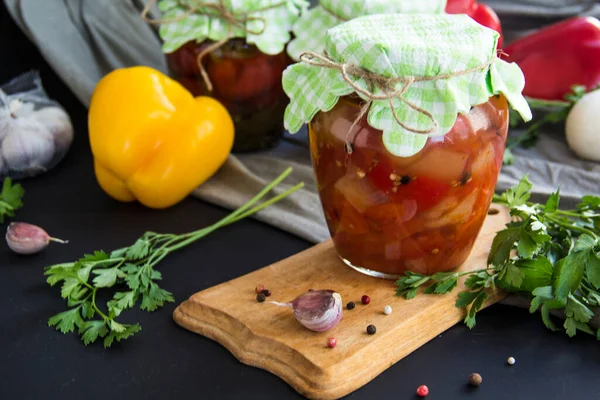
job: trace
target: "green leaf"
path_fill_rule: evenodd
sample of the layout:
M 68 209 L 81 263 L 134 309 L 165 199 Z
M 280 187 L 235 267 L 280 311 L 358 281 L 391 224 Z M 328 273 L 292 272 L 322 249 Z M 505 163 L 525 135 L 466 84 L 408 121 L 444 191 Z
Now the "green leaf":
M 594 333 L 588 325 L 584 323 L 577 321 L 573 318 L 567 316 L 564 323 L 564 327 L 568 336 L 571 337 L 575 336 L 577 330 L 593 335 Z
M 522 227 L 510 227 L 498 232 L 494 238 L 488 259 L 488 264 L 496 266 L 503 266 L 510 258 L 510 253 L 514 245 L 521 237 L 523 233 Z
M 80 266 L 77 271 L 77 276 L 81 281 L 86 282 L 88 281 L 90 273 L 94 265 L 90 264 L 82 266 L 78 263 Z
M 552 279 L 554 267 L 546 257 L 540 255 L 535 258 L 537 259 L 525 259 L 517 260 L 515 264 L 523 274 L 521 285 L 518 289 L 528 292 L 531 292 L 540 287 L 549 287 L 552 283 Z
M 409 300 L 415 297 L 417 293 L 418 289 L 418 287 L 416 287 L 411 289 L 406 292 L 405 297 L 408 301 Z
M 63 284 L 61 288 L 61 297 L 64 298 L 68 298 L 71 294 L 72 292 L 77 290 L 79 289 L 81 285 L 79 280 L 74 278 L 69 278 L 65 279 Z
M 80 308 L 81 307 L 77 307 L 57 314 L 51 317 L 48 321 L 48 326 L 54 326 L 58 330 L 64 334 L 69 333 L 74 331 L 76 326 L 78 327 L 82 325 L 83 321 L 79 312 Z
M 450 278 L 436 284 L 435 286 L 434 293 L 439 294 L 444 294 L 449 292 L 453 290 L 457 285 L 457 278 Z
M 92 254 L 85 254 L 84 257 L 79 260 L 79 261 L 83 263 L 88 262 L 95 262 L 104 261 L 110 259 L 109 255 L 106 252 L 102 251 L 96 251 Z
M 557 192 L 551 194 L 548 199 L 545 205 L 544 211 L 548 213 L 554 212 L 558 209 L 559 205 L 560 197 L 560 190 L 557 190 Z
M 150 248 L 150 242 L 144 238 L 140 238 L 131 246 L 126 251 L 125 255 L 128 260 L 137 260 L 141 259 L 145 257 L 149 254 Z
M 577 240 L 573 249 L 574 252 L 588 251 L 593 250 L 594 247 L 597 243 L 595 239 L 589 235 L 587 234 L 582 234 Z
M 120 270 L 118 265 L 111 268 L 97 269 L 92 272 L 97 275 L 93 280 L 94 286 L 98 288 L 107 287 L 112 287 L 116 282 L 117 278 L 124 278 L 127 276 Z
M 514 264 L 507 264 L 505 271 L 504 277 L 503 278 L 504 282 L 513 288 L 518 290 L 522 283 L 525 275 L 523 271 Z
M 600 289 L 600 259 L 596 253 L 591 252 L 588 256 L 586 267 L 586 276 L 589 281 L 596 289 Z
M 588 251 L 581 251 L 579 252 L 571 252 L 567 257 L 560 260 L 555 265 L 553 286 L 556 299 L 565 300 L 570 293 L 574 293 L 578 288 L 582 280 L 588 256 Z
M 475 326 L 476 322 L 476 313 L 480 310 L 488 296 L 485 291 L 478 292 L 476 297 L 473 301 L 469 310 L 468 314 L 465 319 L 465 323 L 470 330 Z
M 464 291 L 460 293 L 459 293 L 456 301 L 455 306 L 459 308 L 464 308 L 466 307 L 474 301 L 477 297 L 479 292 Z
M 129 325 L 119 325 L 124 328 L 121 332 L 111 331 L 109 335 L 104 339 L 104 347 L 106 348 L 110 347 L 113 343 L 115 339 L 120 342 L 122 340 L 126 339 L 130 337 L 141 330 L 141 326 L 139 324 Z
M 137 299 L 137 295 L 135 291 L 127 291 L 125 292 L 116 292 L 114 295 L 113 300 L 110 301 L 109 304 L 112 304 L 122 310 L 128 309 L 133 307 Z
M 519 255 L 523 258 L 529 258 L 533 257 L 538 249 L 538 245 L 532 237 L 531 235 L 524 231 L 522 231 L 519 239 L 518 240 L 517 250 Z
M 92 305 L 91 301 L 86 301 L 81 304 L 81 313 L 82 317 L 88 319 L 93 318 L 95 314 L 95 310 Z
M 552 331 L 556 331 L 558 329 L 554 323 L 551 318 L 550 312 L 550 308 L 547 304 L 543 304 L 541 309 L 541 313 L 542 320 L 544 324 L 548 329 Z
M 573 317 L 576 321 L 584 323 L 588 323 L 594 315 L 593 311 L 583 304 L 575 297 L 573 295 L 569 295 L 565 309 L 565 315 L 568 317 Z
M 526 204 L 530 197 L 530 191 L 533 186 L 529 180 L 528 175 L 525 175 L 517 185 L 507 190 L 506 195 L 507 200 L 510 208 L 513 208 L 522 205 Z
M 102 338 L 106 336 L 109 331 L 104 321 L 95 320 L 93 321 L 87 321 L 81 326 L 79 334 L 83 334 L 82 335 L 81 339 L 86 346 L 96 341 L 99 337 Z
M 0 224 L 4 223 L 6 217 L 12 217 L 15 215 L 15 211 L 23 206 L 22 199 L 24 195 L 24 190 L 20 184 L 13 184 L 10 177 L 6 177 L 3 182 L 2 189 L 0 192 Z
M 588 195 L 582 197 L 581 201 L 577 206 L 578 209 L 590 208 L 593 209 L 600 207 L 600 196 L 596 196 Z

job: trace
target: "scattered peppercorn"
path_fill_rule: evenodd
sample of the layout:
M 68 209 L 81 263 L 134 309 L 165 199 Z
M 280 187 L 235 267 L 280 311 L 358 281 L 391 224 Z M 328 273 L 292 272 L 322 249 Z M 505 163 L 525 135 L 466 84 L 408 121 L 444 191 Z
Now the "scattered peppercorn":
M 258 302 L 263 302 L 267 299 L 266 298 L 265 294 L 261 292 L 257 294 L 256 298 Z
M 373 325 L 368 325 L 366 330 L 368 334 L 373 335 L 376 333 L 376 327 Z
M 369 304 L 371 300 L 369 296 L 365 295 L 364 294 L 361 298 L 361 303 L 365 305 L 368 305 Z
M 400 178 L 400 183 L 403 185 L 409 184 L 411 181 L 412 180 L 410 176 L 406 175 L 405 175 Z
M 469 377 L 468 381 L 469 385 L 474 386 L 479 386 L 482 382 L 482 378 L 480 374 L 476 373 L 472 373 Z
M 348 310 L 351 310 L 355 308 L 355 303 L 353 302 L 348 302 L 346 306 Z
M 310 292 L 314 291 L 314 289 L 308 289 L 308 292 Z
M 510 365 L 514 365 L 516 361 L 514 357 L 509 357 L 507 361 L 508 364 Z
M 387 305 L 385 306 L 383 311 L 385 315 L 390 315 L 392 312 L 393 311 L 391 306 L 389 305 Z
M 429 393 L 429 390 L 427 386 L 426 385 L 422 385 L 418 387 L 416 392 L 418 396 L 422 397 L 426 397 Z
M 267 297 L 269 297 L 271 295 L 271 291 L 269 289 L 265 289 L 261 292 Z
M 263 292 L 264 288 L 264 285 L 260 284 L 256 286 L 255 291 L 257 294 Z
M 333 348 L 336 347 L 337 343 L 337 339 L 334 337 L 329 337 L 327 340 L 327 345 L 329 348 Z

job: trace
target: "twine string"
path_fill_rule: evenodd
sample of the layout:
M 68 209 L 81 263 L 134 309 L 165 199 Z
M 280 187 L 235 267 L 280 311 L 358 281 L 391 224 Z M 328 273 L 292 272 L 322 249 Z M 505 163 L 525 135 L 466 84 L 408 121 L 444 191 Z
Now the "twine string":
M 307 64 L 320 67 L 339 70 L 345 82 L 349 85 L 358 93 L 363 95 L 366 99 L 357 116 L 347 133 L 345 147 L 348 154 L 352 153 L 352 141 L 350 137 L 351 133 L 370 108 L 373 101 L 378 100 L 387 100 L 394 119 L 401 127 L 410 132 L 420 134 L 428 134 L 437 130 L 439 125 L 432 113 L 405 98 L 403 94 L 416 82 L 420 82 L 442 80 L 467 74 L 485 69 L 493 63 L 494 58 L 484 64 L 464 70 L 455 72 L 431 76 L 405 76 L 393 78 L 388 78 L 352 64 L 336 62 L 326 55 L 313 52 L 305 52 L 300 55 L 300 61 Z M 400 119 L 393 101 L 394 99 L 398 99 L 411 109 L 428 118 L 432 125 L 426 130 L 408 126 Z M 358 85 L 352 77 L 356 77 L 365 81 L 370 89 L 366 89 Z M 375 94 L 376 87 L 383 94 Z M 400 88 L 396 89 L 397 83 L 403 83 Z
M 197 63 L 202 77 L 209 92 L 213 92 L 213 86 L 207 71 L 202 62 L 204 57 L 220 48 L 233 38 L 233 28 L 235 27 L 241 30 L 247 35 L 260 35 L 264 33 L 266 29 L 266 21 L 264 17 L 258 16 L 248 16 L 249 12 L 241 13 L 235 13 L 229 10 L 225 3 L 225 0 L 218 0 L 218 3 L 210 3 L 198 1 L 192 6 L 184 5 L 182 0 L 177 1 L 179 4 L 187 9 L 184 13 L 174 18 L 166 19 L 152 19 L 148 17 L 152 7 L 156 4 L 158 0 L 149 0 L 141 13 L 141 18 L 146 22 L 153 25 L 159 25 L 179 22 L 194 14 L 205 15 L 211 17 L 218 18 L 224 21 L 228 24 L 228 31 L 224 38 L 211 44 L 203 49 L 197 56 Z M 262 12 L 277 8 L 287 3 L 283 1 L 266 7 L 253 10 L 252 13 L 258 12 Z M 246 27 L 246 23 L 257 21 L 263 22 L 260 30 L 253 30 Z

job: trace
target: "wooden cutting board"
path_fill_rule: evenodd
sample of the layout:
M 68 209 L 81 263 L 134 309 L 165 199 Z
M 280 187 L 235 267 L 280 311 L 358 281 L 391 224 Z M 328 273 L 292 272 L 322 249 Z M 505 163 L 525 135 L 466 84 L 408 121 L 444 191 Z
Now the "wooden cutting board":
M 270 371 L 283 379 L 302 395 L 316 399 L 335 399 L 348 394 L 366 384 L 382 372 L 424 344 L 464 319 L 464 311 L 455 307 L 456 291 L 446 295 L 422 295 L 408 301 L 395 295 L 395 282 L 366 276 L 346 266 L 337 256 L 331 239 L 294 256 L 241 277 L 194 294 L 174 311 L 174 320 L 183 327 L 221 343 L 243 363 Z M 273 292 L 268 300 L 287 302 L 310 289 L 331 289 L 340 293 L 345 304 L 350 301 L 358 303 L 354 310 L 344 309 L 342 321 L 334 328 L 321 334 L 309 331 L 297 322 L 289 308 L 256 301 L 255 286 L 262 284 Z M 488 216 L 470 256 L 460 270 L 484 268 L 495 232 L 502 229 L 509 219 L 508 210 L 492 205 L 493 209 L 500 212 Z M 504 296 L 502 292 L 492 292 L 487 305 L 497 302 Z M 331 336 L 337 337 L 337 347 L 331 349 L 326 346 L 326 339 Z M 368 294 L 372 300 L 369 305 L 359 304 L 362 294 Z M 377 327 L 376 335 L 367 335 L 366 328 L 371 323 Z M 393 308 L 392 315 L 384 315 L 383 307 L 390 304 Z M 461 280 L 456 290 L 465 288 Z

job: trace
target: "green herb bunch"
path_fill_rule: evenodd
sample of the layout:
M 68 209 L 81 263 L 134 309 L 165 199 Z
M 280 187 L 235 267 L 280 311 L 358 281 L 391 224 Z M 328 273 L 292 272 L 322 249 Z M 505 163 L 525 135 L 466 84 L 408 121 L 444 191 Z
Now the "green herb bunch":
M 2 189 L 0 191 L 0 224 L 4 223 L 6 217 L 15 217 L 15 211 L 23 206 L 22 199 L 24 195 L 24 190 L 20 184 L 13 184 L 11 178 L 7 177 L 3 181 Z
M 595 331 L 589 324 L 594 314 L 593 308 L 600 306 L 600 196 L 585 196 L 574 210 L 559 210 L 560 191 L 551 194 L 545 204 L 537 204 L 529 202 L 532 185 L 526 175 L 519 184 L 500 196 L 495 196 L 495 202 L 508 206 L 513 219 L 504 230 L 498 232 L 493 241 L 488 260 L 489 268 L 467 272 L 448 272 L 427 276 L 409 272 L 397 281 L 397 294 L 409 299 L 417 295 L 419 287 L 430 284 L 423 292 L 429 294 L 442 294 L 451 292 L 456 286 L 459 278 L 466 277 L 465 284 L 467 290 L 458 294 L 456 306 L 469 309 L 464 323 L 471 329 L 476 323 L 475 317 L 487 298 L 487 289 L 497 287 L 512 293 L 518 293 L 531 299 L 530 312 L 540 311 L 543 323 L 553 331 L 558 329 L 551 315 L 552 309 L 564 315 L 563 327 L 569 336 L 574 336 L 579 331 L 596 335 L 600 340 L 600 330 Z
M 114 342 L 128 338 L 141 330 L 140 323 L 126 324 L 117 320 L 123 311 L 133 308 L 139 303 L 140 309 L 151 312 L 174 300 L 173 294 L 159 286 L 161 275 L 155 268 L 164 258 L 173 252 L 193 243 L 218 229 L 247 217 L 284 198 L 302 187 L 301 183 L 278 195 L 256 205 L 261 200 L 276 186 L 292 172 L 288 169 L 278 177 L 247 203 L 213 225 L 196 231 L 181 235 L 146 232 L 133 245 L 110 252 L 96 251 L 76 261 L 53 265 L 46 268 L 47 282 L 53 287 L 61 282 L 61 297 L 67 300 L 68 309 L 51 317 L 47 323 L 64 334 L 77 331 L 85 345 L 92 343 L 103 337 L 104 347 L 110 347 Z M 98 293 L 111 287 L 115 292 L 112 298 L 102 308 L 98 303 Z

